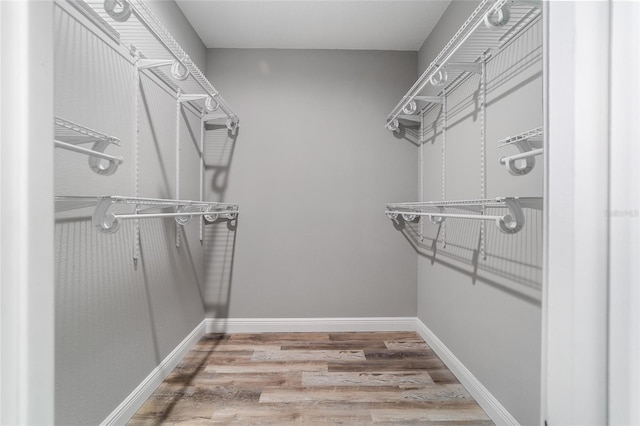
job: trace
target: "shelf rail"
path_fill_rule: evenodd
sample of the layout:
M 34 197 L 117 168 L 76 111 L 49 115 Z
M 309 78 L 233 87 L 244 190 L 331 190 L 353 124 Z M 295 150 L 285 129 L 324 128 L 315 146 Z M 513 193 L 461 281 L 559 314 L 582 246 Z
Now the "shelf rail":
M 517 147 L 520 153 L 514 155 L 501 157 L 499 160 L 501 164 L 505 165 L 509 173 L 516 176 L 520 176 L 528 174 L 535 167 L 535 156 L 543 154 L 544 150 L 541 146 L 543 134 L 543 127 L 538 127 L 498 141 L 498 148 L 513 145 Z
M 496 197 L 498 198 L 465 200 L 394 203 L 387 204 L 385 213 L 391 220 L 395 220 L 400 216 L 407 222 L 412 222 L 422 217 L 428 218 L 430 222 L 436 225 L 443 225 L 445 220 L 449 218 L 456 219 L 468 219 L 495 222 L 501 232 L 511 234 L 519 232 L 525 226 L 525 217 L 523 211 L 524 207 L 541 209 L 542 199 L 537 197 Z M 502 215 L 489 215 L 485 213 L 485 208 L 506 208 L 508 212 Z M 454 209 L 467 211 L 470 213 L 456 213 L 448 212 L 447 209 Z
M 125 43 L 136 60 L 139 69 L 146 69 L 152 72 L 174 90 L 181 89 L 184 94 L 191 97 L 188 101 L 204 114 L 219 110 L 226 116 L 228 129 L 235 132 L 240 120 L 225 100 L 163 25 L 142 0 L 72 0 L 87 4 L 103 21 L 107 22 L 118 36 L 119 42 Z M 133 14 L 136 19 L 130 19 Z
M 59 212 L 88 207 L 95 207 L 93 218 L 93 223 L 96 228 L 105 233 L 116 233 L 120 228 L 122 220 L 136 219 L 165 218 L 169 217 L 174 218 L 177 224 L 182 225 L 189 223 L 194 216 L 202 216 L 207 222 L 213 222 L 221 218 L 232 220 L 236 218 L 239 213 L 239 205 L 232 203 L 206 202 L 195 201 L 132 197 L 112 196 L 55 196 L 56 211 Z M 134 212 L 111 212 L 114 205 L 135 205 Z M 169 211 L 161 211 L 164 209 L 172 209 Z M 141 205 L 146 208 L 140 209 Z
M 60 117 L 54 117 L 54 146 L 56 147 L 89 156 L 89 167 L 96 173 L 102 175 L 113 175 L 124 161 L 123 157 L 106 154 L 104 152 L 107 147 L 112 144 L 120 146 L 121 144 L 119 139 L 94 130 Z M 83 147 L 79 145 L 92 143 L 92 148 Z
M 478 6 L 467 19 L 414 84 L 387 116 L 385 127 L 392 131 L 398 130 L 398 119 L 410 120 L 409 115 L 414 114 L 421 109 L 416 106 L 416 101 L 427 103 L 441 103 L 438 96 L 422 96 L 421 92 L 429 85 L 436 87 L 443 86 L 458 79 L 461 75 L 471 73 L 479 74 L 482 60 L 490 55 L 492 50 L 503 45 L 513 38 L 517 33 L 540 15 L 540 1 L 510 0 L 482 0 Z

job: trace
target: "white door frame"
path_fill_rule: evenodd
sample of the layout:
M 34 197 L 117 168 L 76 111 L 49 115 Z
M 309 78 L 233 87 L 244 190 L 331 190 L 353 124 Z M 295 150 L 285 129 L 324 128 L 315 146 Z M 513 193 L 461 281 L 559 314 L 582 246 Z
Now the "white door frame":
M 590 1 L 586 2 L 545 2 L 545 158 L 547 166 L 545 232 L 545 280 L 543 288 L 542 419 L 550 425 L 575 425 L 640 424 L 640 374 L 640 228 L 639 117 L 640 34 L 637 28 L 640 17 L 640 7 L 636 2 Z
M 0 424 L 31 425 L 54 424 L 54 241 L 53 172 L 53 4 L 51 0 L 35 1 L 0 1 L 0 274 Z

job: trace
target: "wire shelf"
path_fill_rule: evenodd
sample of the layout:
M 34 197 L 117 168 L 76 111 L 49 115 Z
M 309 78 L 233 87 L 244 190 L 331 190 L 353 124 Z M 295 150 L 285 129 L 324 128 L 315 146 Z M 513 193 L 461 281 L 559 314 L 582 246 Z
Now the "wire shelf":
M 117 34 L 118 40 L 128 48 L 133 55 L 143 59 L 155 61 L 157 65 L 146 69 L 154 74 L 166 84 L 176 93 L 179 88 L 184 94 L 201 95 L 207 95 L 197 99 L 188 101 L 200 111 L 211 111 L 211 101 L 215 106 L 213 110 L 219 108 L 231 120 L 236 123 L 240 120 L 219 93 L 155 15 L 150 10 L 142 0 L 109 0 L 105 1 L 97 0 L 69 0 L 75 3 L 85 3 L 80 8 L 85 9 L 89 7 L 97 16 L 93 20 L 99 24 L 105 21 L 114 30 L 110 32 Z
M 479 73 L 478 68 L 481 61 L 506 44 L 532 23 L 540 18 L 541 14 L 539 2 L 518 0 L 483 0 L 473 12 L 400 101 L 392 110 L 387 117 L 387 127 L 394 128 L 394 121 L 407 111 L 416 110 L 411 104 L 420 98 L 416 99 L 429 84 L 435 86 L 444 85 L 453 85 L 461 77 L 470 73 Z M 506 23 L 495 23 L 491 17 L 498 16 L 505 16 L 511 15 Z
M 499 141 L 498 142 L 498 148 L 514 144 L 527 140 L 541 140 L 543 133 L 543 127 L 542 126 L 523 132 L 517 135 L 508 137 Z
M 94 143 L 98 141 L 102 141 L 110 144 L 121 145 L 120 139 L 113 137 L 60 117 L 54 117 L 54 138 L 69 143 L 75 144 L 90 143 Z
M 102 175 L 111 175 L 116 172 L 119 166 L 125 160 L 120 156 L 115 156 L 103 153 L 110 144 L 121 146 L 120 139 L 105 134 L 73 122 L 59 117 L 54 117 L 54 147 L 82 154 L 88 156 L 89 167 L 96 173 Z M 80 145 L 89 143 L 93 144 L 92 148 L 87 148 Z

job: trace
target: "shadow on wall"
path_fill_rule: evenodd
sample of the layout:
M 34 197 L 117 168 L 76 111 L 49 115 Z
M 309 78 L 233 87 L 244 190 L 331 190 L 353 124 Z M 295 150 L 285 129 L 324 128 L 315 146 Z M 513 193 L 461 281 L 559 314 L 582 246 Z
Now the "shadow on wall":
M 440 264 L 469 277 L 469 283 L 483 282 L 535 304 L 540 304 L 539 294 L 542 278 L 542 210 L 524 208 L 526 226 L 517 234 L 504 234 L 491 222 L 486 222 L 485 247 L 486 260 L 480 256 L 480 221 L 448 218 L 443 224 L 434 225 L 425 220 L 425 234 L 421 237 L 419 219 L 413 222 L 405 222 L 400 215 L 393 223 L 396 230 L 400 231 L 415 250 L 418 255 L 429 260 L 432 265 Z M 502 215 L 506 211 L 497 208 L 487 209 L 487 215 Z M 450 209 L 452 213 L 469 213 L 462 210 Z M 430 230 L 426 227 L 435 228 L 435 234 Z
M 218 319 L 227 318 L 233 277 L 233 268 L 235 256 L 236 231 L 239 220 L 239 215 L 233 220 L 219 219 L 215 222 L 206 224 L 204 237 L 205 251 L 205 279 L 203 295 L 206 318 L 214 318 Z M 234 135 L 223 125 L 209 125 L 205 126 L 205 188 L 207 201 L 226 202 L 225 195 L 228 184 L 228 177 L 235 149 L 236 142 L 241 130 L 239 128 Z M 225 329 L 220 329 L 216 332 L 225 332 Z

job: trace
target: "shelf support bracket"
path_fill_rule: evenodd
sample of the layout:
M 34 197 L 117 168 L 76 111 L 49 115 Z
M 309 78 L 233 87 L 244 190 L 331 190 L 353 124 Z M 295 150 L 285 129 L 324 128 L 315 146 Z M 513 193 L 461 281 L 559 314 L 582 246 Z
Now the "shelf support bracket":
M 414 100 L 423 102 L 427 103 L 444 104 L 444 96 L 421 96 L 419 95 L 414 97 Z
M 156 68 L 164 66 L 168 66 L 172 65 L 174 61 L 172 60 L 163 60 L 143 59 L 139 59 L 136 63 L 138 69 L 147 69 Z
M 479 63 L 471 62 L 467 63 L 461 62 L 451 62 L 447 63 L 445 67 L 450 70 L 462 71 L 477 74 L 482 74 L 482 65 Z
M 513 199 L 506 199 L 505 202 L 506 206 L 509 210 L 510 214 L 504 216 L 504 218 L 497 220 L 497 224 L 500 230 L 505 233 L 509 234 L 513 234 L 518 232 L 524 227 L 525 221 L 525 217 L 522 209 L 518 201 Z
M 528 139 L 523 140 L 512 143 L 518 148 L 521 154 L 510 156 L 500 157 L 500 163 L 504 165 L 510 174 L 516 176 L 520 176 L 525 175 L 531 172 L 535 165 L 535 155 L 541 154 L 544 150 L 540 149 L 534 149 L 531 145 Z M 519 165 L 518 162 L 523 162 L 524 164 Z

